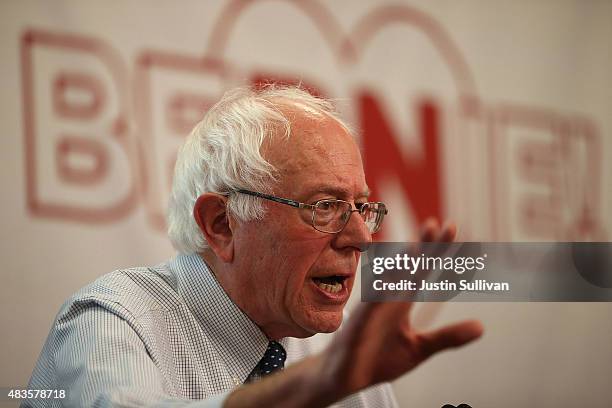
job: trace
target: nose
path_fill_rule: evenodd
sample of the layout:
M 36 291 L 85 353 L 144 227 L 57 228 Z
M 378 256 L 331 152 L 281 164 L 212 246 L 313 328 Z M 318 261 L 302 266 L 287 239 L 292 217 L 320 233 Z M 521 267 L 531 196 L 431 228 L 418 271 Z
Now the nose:
M 349 217 L 348 221 L 343 230 L 337 233 L 333 241 L 333 244 L 336 248 L 341 249 L 352 247 L 362 252 L 364 252 L 372 241 L 372 235 L 358 209 L 352 209 L 348 216 Z

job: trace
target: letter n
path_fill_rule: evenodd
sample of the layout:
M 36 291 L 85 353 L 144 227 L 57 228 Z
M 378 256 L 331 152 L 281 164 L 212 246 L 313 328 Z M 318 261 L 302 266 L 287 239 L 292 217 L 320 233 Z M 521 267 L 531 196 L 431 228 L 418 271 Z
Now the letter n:
M 442 219 L 440 167 L 439 158 L 439 108 L 431 102 L 423 101 L 417 104 L 418 131 L 423 144 L 423 156 L 411 155 L 411 159 L 407 159 L 400 145 L 396 143 L 397 137 L 378 101 L 372 94 L 365 92 L 359 96 L 359 105 L 362 123 L 365 170 L 374 197 L 379 197 L 379 192 L 380 185 L 385 179 L 396 178 L 400 185 L 407 204 L 411 207 L 417 221 L 421 222 L 432 216 Z

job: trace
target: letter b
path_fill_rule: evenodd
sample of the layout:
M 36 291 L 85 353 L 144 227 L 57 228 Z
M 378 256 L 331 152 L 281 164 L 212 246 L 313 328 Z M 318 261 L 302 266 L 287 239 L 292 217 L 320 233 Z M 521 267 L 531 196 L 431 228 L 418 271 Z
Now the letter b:
M 58 34 L 45 31 L 31 30 L 23 34 L 21 53 L 23 74 L 24 128 L 28 211 L 35 216 L 73 220 L 92 223 L 107 222 L 121 218 L 132 209 L 137 200 L 136 169 L 134 150 L 126 118 L 127 97 L 122 90 L 127 89 L 123 82 L 127 76 L 120 60 L 110 48 L 96 40 L 78 36 Z

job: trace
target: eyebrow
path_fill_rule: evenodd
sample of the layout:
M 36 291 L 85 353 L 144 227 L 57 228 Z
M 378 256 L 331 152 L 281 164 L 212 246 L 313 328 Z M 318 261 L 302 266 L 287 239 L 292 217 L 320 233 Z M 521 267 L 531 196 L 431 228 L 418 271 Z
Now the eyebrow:
M 323 193 L 331 195 L 339 198 L 343 197 L 347 197 L 351 195 L 351 193 L 349 190 L 337 187 L 334 187 L 327 185 L 323 186 L 316 187 L 312 189 L 313 193 L 309 195 L 314 195 L 318 193 Z M 361 198 L 366 198 L 370 196 L 370 191 L 367 186 L 366 189 L 359 193 L 355 197 L 356 199 Z

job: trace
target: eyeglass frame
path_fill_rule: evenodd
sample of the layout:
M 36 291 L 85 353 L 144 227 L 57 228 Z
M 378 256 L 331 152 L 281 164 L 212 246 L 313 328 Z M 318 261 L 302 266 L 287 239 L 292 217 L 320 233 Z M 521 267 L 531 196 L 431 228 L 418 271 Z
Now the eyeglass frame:
M 346 203 L 350 205 L 349 213 L 358 212 L 361 216 L 365 204 L 378 204 L 383 206 L 383 218 L 389 212 L 384 203 L 380 202 L 355 203 L 355 209 L 351 208 L 354 206 L 349 202 L 344 200 L 327 198 L 318 200 L 312 204 L 305 203 L 290 199 L 279 197 L 264 193 L 256 192 L 244 189 L 235 189 L 228 193 L 223 194 L 228 195 L 232 192 L 239 193 L 256 197 L 287 205 L 301 209 L 308 209 L 312 210 L 312 214 L 311 223 L 314 229 L 320 232 L 330 234 L 336 234 L 342 232 L 350 220 L 350 216 L 348 216 L 341 229 L 335 232 L 322 231 L 315 226 L 315 210 L 319 202 L 326 201 L 337 201 Z M 382 224 L 382 219 L 376 231 L 369 233 L 374 234 L 379 231 Z M 381 209 L 376 210 L 380 211 Z

